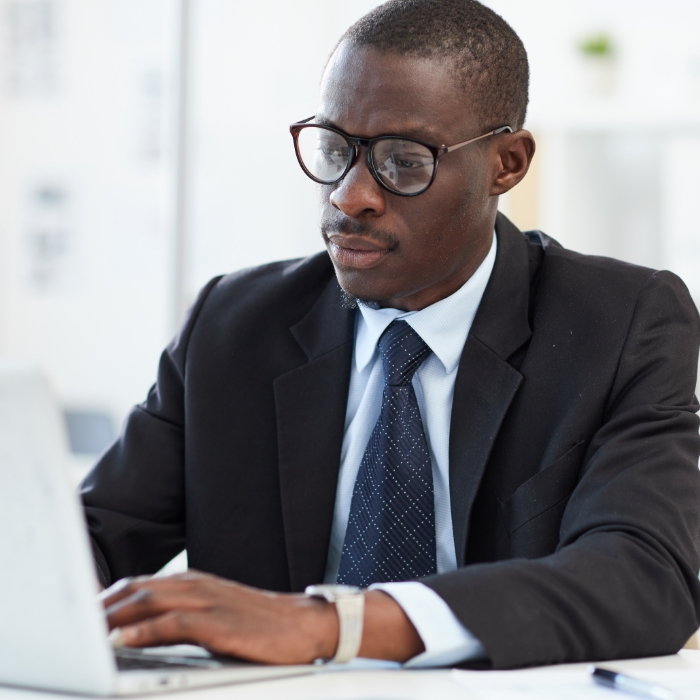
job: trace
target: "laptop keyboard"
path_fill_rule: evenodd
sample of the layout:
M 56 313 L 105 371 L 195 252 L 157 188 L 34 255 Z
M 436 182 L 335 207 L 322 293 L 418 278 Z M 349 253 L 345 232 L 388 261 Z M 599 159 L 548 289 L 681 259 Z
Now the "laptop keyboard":
M 148 670 L 158 669 L 162 670 L 171 669 L 213 669 L 220 668 L 224 665 L 215 659 L 174 655 L 149 654 L 138 650 L 120 648 L 115 650 L 115 657 L 119 671 Z

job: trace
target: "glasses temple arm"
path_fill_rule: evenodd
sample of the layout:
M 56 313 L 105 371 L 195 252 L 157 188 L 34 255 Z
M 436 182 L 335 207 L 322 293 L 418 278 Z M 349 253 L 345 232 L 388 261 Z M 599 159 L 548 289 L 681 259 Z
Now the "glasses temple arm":
M 513 129 L 509 126 L 503 126 L 487 133 L 473 138 L 463 142 L 449 146 L 442 146 L 441 150 L 443 154 L 451 152 L 469 144 L 488 137 L 502 133 L 512 133 Z

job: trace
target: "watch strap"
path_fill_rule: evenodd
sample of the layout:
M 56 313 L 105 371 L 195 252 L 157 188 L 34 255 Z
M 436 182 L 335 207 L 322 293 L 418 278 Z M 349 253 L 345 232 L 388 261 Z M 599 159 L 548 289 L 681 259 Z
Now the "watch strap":
M 364 606 L 364 595 L 360 593 L 336 595 L 334 600 L 339 620 L 339 639 L 337 649 L 332 661 L 336 663 L 346 663 L 357 657 L 361 645 L 363 628 Z

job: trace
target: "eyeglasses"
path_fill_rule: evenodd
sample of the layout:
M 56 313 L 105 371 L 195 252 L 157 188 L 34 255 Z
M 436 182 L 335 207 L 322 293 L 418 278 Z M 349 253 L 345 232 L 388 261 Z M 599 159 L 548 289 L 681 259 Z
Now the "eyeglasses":
M 309 123 L 314 116 L 290 126 L 290 131 L 294 140 L 296 155 L 300 165 L 308 177 L 321 184 L 335 184 L 345 176 L 352 166 L 362 145 L 366 150 L 367 166 L 377 182 L 390 192 L 403 196 L 416 196 L 426 191 L 434 181 L 437 170 L 438 160 L 443 155 L 490 136 L 513 131 L 510 126 L 503 126 L 487 133 L 451 146 L 436 146 L 412 139 L 394 135 L 383 136 L 372 139 L 356 138 L 332 127 Z

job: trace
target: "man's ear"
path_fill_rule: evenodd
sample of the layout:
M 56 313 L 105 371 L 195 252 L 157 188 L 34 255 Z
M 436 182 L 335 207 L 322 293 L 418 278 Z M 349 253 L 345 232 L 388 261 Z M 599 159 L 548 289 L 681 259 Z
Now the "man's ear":
M 522 129 L 513 133 L 501 135 L 495 139 L 494 164 L 493 177 L 490 195 L 495 196 L 503 194 L 519 183 L 526 175 L 535 152 L 536 146 L 533 136 L 529 131 Z

